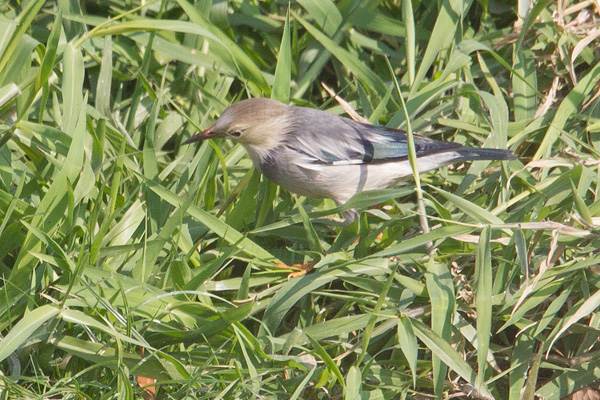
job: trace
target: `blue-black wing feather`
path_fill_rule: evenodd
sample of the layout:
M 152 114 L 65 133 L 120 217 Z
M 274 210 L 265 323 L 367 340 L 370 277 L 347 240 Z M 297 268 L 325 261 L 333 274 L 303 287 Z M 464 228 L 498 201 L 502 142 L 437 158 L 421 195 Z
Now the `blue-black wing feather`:
M 406 133 L 400 130 L 362 123 L 335 115 L 312 109 L 296 107 L 296 111 L 285 142 L 288 148 L 296 150 L 303 156 L 315 163 L 329 164 L 346 163 L 358 164 L 400 161 L 408 159 L 408 146 Z M 462 145 L 455 143 L 438 141 L 415 135 L 415 148 L 417 157 L 448 151 L 464 149 Z

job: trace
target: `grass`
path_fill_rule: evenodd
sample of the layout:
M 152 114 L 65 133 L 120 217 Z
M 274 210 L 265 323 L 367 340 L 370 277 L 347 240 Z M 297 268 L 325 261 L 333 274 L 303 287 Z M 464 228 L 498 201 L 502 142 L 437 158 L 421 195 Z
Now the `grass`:
M 356 399 L 439 398 L 554 399 L 595 394 L 600 377 L 598 248 L 600 119 L 597 11 L 591 3 L 519 2 L 518 6 L 496 1 L 380 2 L 304 0 L 296 2 L 274 1 L 53 2 L 1 1 L 0 25 L 0 333 L 1 398 L 134 399 L 153 391 L 161 399 L 199 398 Z M 179 147 L 183 139 L 209 126 L 228 105 L 242 98 L 262 96 L 342 114 L 345 109 L 321 86 L 322 82 L 371 122 L 406 129 L 408 122 L 415 133 L 474 146 L 510 148 L 520 160 L 457 165 L 419 176 L 429 233 L 424 233 L 413 181 L 397 188 L 359 194 L 346 206 L 362 209 L 359 220 L 345 228 L 334 220 L 341 210 L 328 200 L 310 200 L 285 192 L 260 176 L 240 146 L 224 141 Z M 274 263 L 315 262 L 315 270 L 302 277 L 291 278 Z

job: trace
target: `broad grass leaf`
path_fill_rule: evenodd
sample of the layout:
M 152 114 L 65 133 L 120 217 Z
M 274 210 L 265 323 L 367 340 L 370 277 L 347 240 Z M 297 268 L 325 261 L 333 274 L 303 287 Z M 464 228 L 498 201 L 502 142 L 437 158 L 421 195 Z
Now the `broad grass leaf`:
M 558 338 L 565 332 L 574 324 L 581 319 L 587 317 L 597 309 L 600 307 L 600 289 L 594 293 L 594 294 L 584 301 L 579 308 L 575 309 L 573 313 L 565 320 L 562 326 L 558 332 L 553 336 L 549 346 L 547 350 L 547 355 L 550 350 Z
M 217 47 L 215 54 L 221 54 L 224 63 L 228 65 L 233 70 L 239 72 L 240 76 L 255 85 L 257 89 L 255 95 L 260 97 L 260 92 L 270 93 L 270 89 L 263 74 L 249 56 L 232 40 L 223 32 L 213 25 L 198 12 L 191 4 L 184 0 L 177 0 L 178 3 L 186 13 L 191 21 L 190 25 L 197 27 L 208 33 L 207 38 L 214 40 Z M 226 59 L 224 55 L 230 55 Z M 168 21 L 172 23 L 177 21 Z M 202 32 L 198 34 L 204 35 Z
M 221 312 L 208 312 L 201 324 L 192 330 L 187 330 L 183 331 L 175 329 L 168 331 L 159 331 L 154 335 L 148 336 L 148 340 L 153 346 L 158 347 L 180 343 L 189 344 L 201 342 L 208 338 L 214 337 L 218 335 L 225 334 L 228 336 L 233 333 L 235 323 L 246 319 L 252 311 L 254 306 L 254 302 L 248 302 L 225 310 Z
M 360 315 L 346 316 L 338 317 L 328 321 L 325 321 L 303 328 L 302 332 L 306 333 L 316 340 L 322 340 L 344 334 L 363 329 L 366 327 L 371 317 L 365 313 Z M 294 342 L 294 346 L 301 346 L 307 343 L 307 338 L 296 338 Z M 286 333 L 278 337 L 287 341 L 288 341 L 293 333 Z
M 334 361 L 331 358 L 327 352 L 316 340 L 312 338 L 308 335 L 306 335 L 311 345 L 313 346 L 314 350 L 313 350 L 316 355 L 325 365 L 329 371 L 333 373 L 337 380 L 340 385 L 345 389 L 345 383 L 341 372 Z
M 572 291 L 571 286 L 563 291 L 557 296 L 553 299 L 549 306 L 546 309 L 543 316 L 538 322 L 535 330 L 532 337 L 536 337 L 542 333 L 550 324 L 557 314 L 563 307 L 568 298 Z
M 412 1 L 406 0 L 402 0 L 402 14 L 404 25 L 406 28 L 406 40 L 405 44 L 406 50 L 406 58 L 409 87 L 413 85 L 415 80 L 416 62 L 416 41 L 414 13 L 413 12 Z M 414 378 L 414 372 L 413 374 L 413 380 Z
M 527 312 L 537 307 L 542 303 L 549 300 L 554 293 L 561 287 L 562 283 L 558 281 L 552 282 L 550 276 L 545 279 L 541 279 L 538 283 L 528 299 L 523 302 L 517 309 L 513 311 L 509 318 L 497 331 L 501 332 L 508 327 L 519 322 Z M 513 303 L 509 300 L 506 305 Z M 518 295 L 521 291 L 514 294 Z M 525 282 L 524 286 L 528 284 Z
M 26 314 L 20 321 L 16 323 L 4 338 L 0 342 L 0 360 L 4 360 L 11 354 L 20 348 L 24 343 L 28 341 L 38 328 L 59 314 L 60 310 L 59 308 L 53 305 L 43 305 Z
M 237 298 L 240 302 L 249 298 L 249 285 L 250 277 L 252 269 L 251 265 L 248 265 L 246 268 L 242 277 L 240 287 L 237 294 Z
M 529 264 L 527 248 L 527 244 L 523 230 L 519 228 L 520 229 L 516 229 L 513 236 L 515 244 L 515 247 L 522 273 L 523 273 L 527 280 L 529 271 Z
M 521 400 L 525 385 L 527 376 L 527 372 L 530 366 L 530 363 L 533 358 L 533 352 L 535 349 L 535 342 L 532 337 L 524 333 L 518 336 L 511 355 L 511 361 L 509 379 L 509 400 Z
M 72 136 L 80 113 L 80 109 L 84 103 L 82 89 L 85 72 L 84 71 L 83 58 L 81 52 L 69 43 L 65 49 L 63 57 L 63 82 L 62 90 L 64 106 L 63 105 L 62 124 L 63 131 Z
M 308 387 L 310 382 L 313 375 L 316 370 L 316 367 L 315 367 L 309 371 L 300 383 L 296 388 L 290 398 L 290 400 L 294 400 L 301 399 L 300 395 L 301 396 L 306 388 Z
M 446 91 L 450 90 L 458 85 L 455 81 L 448 79 L 438 79 L 429 83 L 422 88 L 412 97 L 406 100 L 406 106 L 409 116 L 415 116 L 433 102 L 437 100 L 440 95 Z M 400 109 L 392 117 L 385 126 L 396 128 L 401 128 L 406 122 L 404 110 Z
M 231 244 L 237 244 L 242 251 L 251 256 L 269 262 L 277 262 L 277 258 L 272 255 L 266 250 L 255 243 L 219 219 L 195 206 L 190 205 L 187 211 L 190 215 L 206 226 L 213 232 Z M 181 207 L 181 198 L 155 182 L 146 179 L 145 182 L 151 190 L 155 191 L 163 200 L 177 207 Z
M 251 357 L 250 354 L 256 354 L 256 351 L 251 351 L 252 349 L 246 347 L 251 343 L 247 343 L 236 324 L 232 325 L 233 331 L 237 338 L 237 343 L 241 350 L 244 358 L 245 364 L 246 369 L 247 367 L 248 375 L 252 381 L 252 386 L 255 391 L 258 391 L 260 388 L 258 380 L 258 374 L 257 367 L 253 364 L 255 364 L 254 357 Z M 254 346 L 254 349 L 261 348 L 258 346 Z
M 360 364 L 366 355 L 368 350 L 370 340 L 374 332 L 376 322 L 378 318 L 377 315 L 381 314 L 385 301 L 388 295 L 389 291 L 394 279 L 398 266 L 395 266 L 391 272 L 389 277 L 386 283 L 382 286 L 381 290 L 378 294 L 377 301 L 373 309 L 369 322 L 364 331 L 362 341 L 363 342 L 362 346 L 363 350 L 358 360 L 358 364 Z
M 0 88 L 0 107 L 3 107 L 9 102 L 21 94 L 21 90 L 20 90 L 18 85 L 14 83 L 10 83 Z
M 374 92 L 382 94 L 386 92 L 386 88 L 381 78 L 370 69 L 356 57 L 351 53 L 341 47 L 324 34 L 310 24 L 294 12 L 292 12 L 294 16 L 306 29 L 313 37 L 317 40 L 353 74 L 367 86 L 373 89 Z
M 44 210 L 44 214 L 39 214 L 33 217 L 30 222 L 31 226 L 36 228 L 45 235 L 53 230 L 60 221 L 66 208 L 68 199 L 67 198 L 69 191 L 68 186 L 75 181 L 80 173 L 83 164 L 85 147 L 84 142 L 86 118 L 86 110 L 84 106 L 87 101 L 82 99 L 82 103 L 77 106 L 78 118 L 71 134 L 72 138 L 72 142 L 63 165 L 54 178 L 50 186 L 39 204 L 39 209 Z M 32 258 L 28 252 L 33 251 L 40 250 L 39 243 L 31 239 L 32 232 L 29 232 L 21 250 L 17 264 L 22 267 L 31 265 Z
M 572 367 L 564 373 L 554 378 L 534 392 L 536 396 L 545 400 L 559 400 L 572 393 L 576 390 L 598 381 L 600 378 L 600 361 L 594 360 L 592 362 Z
M 524 23 L 520 31 L 520 33 L 515 45 L 515 52 L 519 52 L 523 43 L 525 37 L 527 33 L 541 13 L 547 10 L 547 6 L 551 3 L 551 0 L 540 0 L 534 4 L 532 9 L 528 12 Z M 524 17 L 521 14 L 520 18 Z
M 290 84 L 291 80 L 292 58 L 291 52 L 290 21 L 290 12 L 288 8 L 279 51 L 277 59 L 277 63 L 275 71 L 272 94 L 272 98 L 286 104 L 289 102 L 290 96 Z
M 55 62 L 58 51 L 59 42 L 62 25 L 62 8 L 59 12 L 54 21 L 51 32 L 48 38 L 46 45 L 43 59 L 36 78 L 36 90 L 39 90 L 42 86 L 46 84 L 55 66 Z
M 475 266 L 475 273 L 477 285 L 476 300 L 477 322 L 477 360 L 478 364 L 477 383 L 477 388 L 481 391 L 484 386 L 485 375 L 487 363 L 487 358 L 492 331 L 492 277 L 493 273 L 492 269 L 491 252 L 491 230 L 489 226 L 485 226 L 481 233 L 479 241 Z
M 408 38 L 409 33 L 403 24 L 399 23 L 399 20 L 389 15 L 384 11 L 377 9 L 355 7 L 348 17 L 347 21 L 355 27 L 364 30 L 402 38 Z
M 345 383 L 344 400 L 354 400 L 360 398 L 360 394 L 362 393 L 362 386 L 363 378 L 360 370 L 356 366 L 352 365 L 349 369 L 346 375 Z
M 398 321 L 397 328 L 398 340 L 398 344 L 408 363 L 413 379 L 413 387 L 416 387 L 417 377 L 418 346 L 416 336 L 412 327 L 411 320 L 405 316 L 401 316 Z
M 5 23 L 10 27 L 8 28 L 0 41 L 0 83 L 4 83 L 4 74 L 7 63 L 13 58 L 15 50 L 17 49 L 22 38 L 30 27 L 35 18 L 38 14 L 45 2 L 44 0 L 33 0 L 26 5 L 15 24 L 11 23 Z
M 17 118 L 11 117 L 18 121 L 27 117 L 36 94 L 35 88 L 32 84 L 32 79 L 35 74 L 35 70 L 31 60 L 38 50 L 40 51 L 44 47 L 37 40 L 28 35 L 24 35 L 21 39 L 12 57 L 9 61 L 4 70 L 0 70 L 0 84 L 5 83 L 14 82 L 20 85 L 21 95 L 16 97 L 16 110 Z
M 206 54 L 200 53 L 195 49 L 186 46 L 182 44 L 173 42 L 161 37 L 145 31 L 128 33 L 127 37 L 134 41 L 140 46 L 146 47 L 152 38 L 152 45 L 159 51 L 163 57 L 173 61 L 177 61 L 207 69 L 228 76 L 237 76 L 238 72 L 234 64 L 223 62 L 223 56 L 212 52 Z M 130 57 L 136 56 L 136 54 L 131 54 Z
M 524 121 L 529 122 L 534 118 L 537 107 L 537 87 L 538 85 L 535 61 L 531 50 L 527 49 L 517 49 L 515 44 L 513 55 L 513 69 L 516 73 L 512 76 L 512 83 L 514 103 L 514 117 L 515 121 Z
M 490 47 L 478 41 L 470 39 L 466 39 L 459 43 L 457 47 L 460 51 L 466 54 L 469 54 L 476 51 L 484 51 L 492 56 L 492 57 L 512 74 L 516 75 L 517 78 L 520 79 L 523 84 L 528 85 L 530 90 L 535 90 L 538 95 L 540 95 L 536 87 L 530 85 L 527 79 L 519 74 L 519 71 L 515 70 L 501 55 L 496 52 Z
M 173 362 L 177 360 L 166 357 L 160 360 L 153 356 L 145 358 L 142 363 L 142 358 L 138 354 L 127 352 L 118 353 L 114 348 L 105 346 L 104 344 L 85 340 L 66 335 L 52 339 L 51 343 L 60 349 L 68 353 L 76 356 L 95 364 L 105 364 L 115 366 L 122 362 L 126 364 L 131 370 L 137 374 L 150 378 L 159 379 L 190 379 L 189 375 L 183 368 L 176 368 Z
M 132 338 L 117 331 L 116 327 L 101 322 L 77 310 L 65 309 L 61 311 L 60 316 L 66 322 L 82 325 L 105 332 L 117 340 L 139 346 L 148 346 L 148 344 L 139 340 Z
M 18 23 L 16 20 L 12 20 L 5 18 L 3 15 L 0 19 L 0 55 L 3 60 L 6 56 L 3 54 L 8 53 L 7 47 L 9 44 L 17 27 Z M 9 54 L 8 58 L 11 56 Z
M 332 281 L 341 276 L 363 274 L 372 275 L 379 275 L 388 271 L 387 259 L 371 259 L 371 260 L 355 261 L 328 268 L 322 268 L 316 269 L 319 265 L 315 266 L 316 271 L 312 273 L 290 281 L 282 285 L 268 305 L 263 318 L 263 322 L 269 332 L 275 332 L 284 317 L 297 302 L 304 296 L 314 290 Z
M 313 20 L 321 27 L 326 35 L 333 36 L 342 25 L 344 21 L 342 14 L 331 0 L 298 0 L 298 2 L 308 13 Z
M 294 196 L 296 201 L 296 205 L 299 213 L 302 218 L 302 221 L 307 238 L 310 244 L 310 249 L 314 252 L 321 254 L 325 254 L 319 237 L 310 219 L 303 206 L 300 202 L 297 197 Z
M 491 147 L 501 149 L 506 147 L 508 127 L 509 117 L 508 106 L 502 97 L 498 95 L 492 95 L 483 91 L 478 91 L 478 94 L 485 104 L 489 112 L 490 120 L 490 124 L 492 131 L 485 143 Z
M 449 46 L 451 42 L 457 27 L 464 17 L 466 12 L 470 8 L 471 1 L 453 0 L 445 0 L 439 4 L 439 12 L 426 49 L 418 69 L 408 97 L 411 99 L 418 91 L 422 82 L 430 68 L 443 49 Z
M 475 386 L 476 375 L 470 366 L 454 348 L 445 340 L 428 327 L 421 322 L 413 319 L 412 324 L 416 335 L 434 354 L 450 368 L 473 386 Z M 494 398 L 485 388 L 480 394 L 488 398 Z
M 361 209 L 367 208 L 400 197 L 412 194 L 414 189 L 400 189 L 383 189 L 370 191 L 360 192 L 356 194 L 347 202 L 341 206 L 327 211 L 318 211 L 307 213 L 310 218 L 317 218 L 337 213 L 356 208 Z M 249 233 L 256 234 L 265 233 L 271 231 L 288 227 L 295 224 L 302 222 L 302 217 L 299 213 L 293 215 L 289 219 L 277 222 L 253 230 Z
M 64 251 L 57 242 L 52 239 L 47 233 L 41 230 L 25 221 L 20 222 L 34 235 L 42 242 L 52 250 L 57 256 L 56 261 L 58 266 L 66 272 L 75 272 L 76 266 L 74 262 L 70 258 Z
M 582 198 L 579 194 L 572 181 L 571 182 L 571 186 L 574 206 L 578 213 L 589 226 L 594 226 L 594 224 L 591 213 L 589 209 Z
M 113 63 L 112 40 L 111 36 L 106 36 L 104 40 L 104 46 L 102 56 L 102 61 L 96 89 L 96 107 L 105 117 L 109 117 L 111 112 L 110 108 L 111 100 L 111 91 L 112 73 Z
M 432 186 L 430 187 L 436 191 L 466 214 L 478 222 L 484 224 L 494 224 L 501 225 L 505 223 L 502 220 L 493 214 L 459 196 L 457 196 L 442 189 Z
M 451 317 L 454 312 L 455 305 L 454 300 L 455 298 L 451 275 L 445 264 L 431 259 L 427 264 L 426 282 L 431 305 L 431 331 L 439 336 L 440 340 L 449 341 L 452 328 L 451 321 Z M 433 370 L 434 390 L 437 398 L 441 398 L 446 372 L 446 364 L 442 364 L 445 360 L 432 350 L 435 356 L 432 358 Z
M 600 64 L 596 64 L 568 94 L 562 101 L 556 112 L 552 121 L 533 157 L 534 161 L 549 157 L 552 152 L 553 146 L 570 118 L 577 113 L 579 108 L 585 99 L 591 95 L 597 83 L 600 79 Z
M 374 256 L 381 257 L 388 257 L 393 256 L 411 251 L 427 244 L 427 243 L 450 238 L 455 235 L 459 235 L 469 233 L 476 229 L 475 227 L 464 226 L 460 225 L 454 225 L 450 226 L 447 226 L 435 229 L 426 234 L 423 234 L 404 240 L 397 244 L 392 245 L 374 254 Z

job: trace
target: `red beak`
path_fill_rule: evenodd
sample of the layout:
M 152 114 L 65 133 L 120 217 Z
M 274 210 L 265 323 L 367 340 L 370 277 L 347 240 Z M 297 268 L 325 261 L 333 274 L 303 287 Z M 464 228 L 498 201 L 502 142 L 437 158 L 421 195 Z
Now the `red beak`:
M 202 140 L 214 138 L 221 137 L 221 135 L 212 131 L 214 128 L 214 124 L 202 132 L 195 135 L 183 142 L 181 145 L 185 145 L 199 141 L 203 141 Z

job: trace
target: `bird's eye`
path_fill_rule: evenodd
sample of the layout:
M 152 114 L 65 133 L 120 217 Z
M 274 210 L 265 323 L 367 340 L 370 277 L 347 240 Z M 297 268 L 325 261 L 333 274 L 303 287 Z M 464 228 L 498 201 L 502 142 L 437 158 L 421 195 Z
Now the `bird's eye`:
M 236 137 L 236 138 L 241 136 L 242 135 L 242 131 L 240 130 L 236 131 L 234 131 L 230 132 L 230 136 L 235 137 Z

